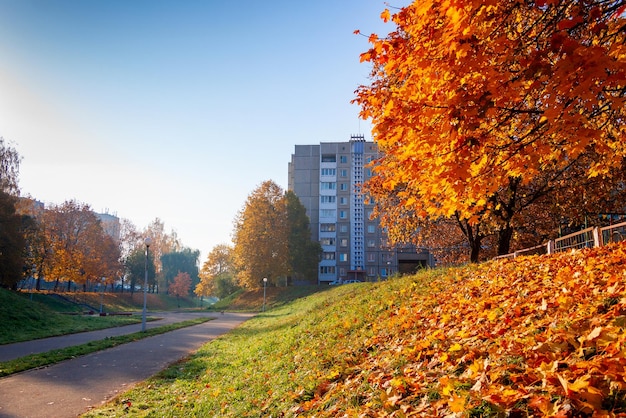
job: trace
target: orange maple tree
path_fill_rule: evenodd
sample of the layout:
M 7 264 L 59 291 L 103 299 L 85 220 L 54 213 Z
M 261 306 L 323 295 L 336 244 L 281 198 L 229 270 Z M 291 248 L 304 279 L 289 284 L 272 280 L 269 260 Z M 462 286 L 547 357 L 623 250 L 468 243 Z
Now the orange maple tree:
M 190 291 L 192 282 L 191 278 L 189 274 L 185 272 L 179 272 L 175 277 L 173 282 L 168 286 L 168 292 L 173 295 L 177 297 L 178 307 L 180 307 L 180 298 L 188 296 Z
M 622 173 L 626 149 L 623 144 L 625 130 L 626 60 L 625 1 L 567 1 L 545 0 L 526 2 L 507 0 L 469 1 L 427 1 L 417 1 L 393 14 L 386 9 L 381 17 L 397 27 L 386 38 L 370 35 L 371 49 L 360 56 L 363 61 L 372 63 L 372 84 L 358 88 L 355 102 L 361 106 L 361 117 L 372 120 L 374 138 L 384 155 L 377 163 L 375 170 L 384 179 L 376 185 L 382 193 L 396 193 L 401 204 L 423 219 L 455 216 L 471 225 L 481 225 L 484 233 L 502 234 L 501 251 L 506 250 L 515 224 L 513 216 L 529 204 L 515 200 L 539 189 L 544 194 L 561 187 L 565 177 L 570 183 L 583 178 L 598 178 L 608 181 L 613 175 Z M 575 164 L 577 176 L 563 176 Z
M 67 201 L 62 204 L 53 206 L 44 212 L 42 219 L 38 221 L 40 225 L 42 236 L 36 250 L 39 254 L 41 266 L 40 271 L 40 276 L 45 273 L 45 280 L 55 280 L 57 288 L 61 280 L 66 282 L 69 291 L 72 283 L 83 285 L 83 289 L 87 288 L 88 282 L 99 282 L 104 276 L 110 284 L 121 275 L 120 248 L 113 238 L 107 235 L 95 214 L 88 205 L 73 201 Z

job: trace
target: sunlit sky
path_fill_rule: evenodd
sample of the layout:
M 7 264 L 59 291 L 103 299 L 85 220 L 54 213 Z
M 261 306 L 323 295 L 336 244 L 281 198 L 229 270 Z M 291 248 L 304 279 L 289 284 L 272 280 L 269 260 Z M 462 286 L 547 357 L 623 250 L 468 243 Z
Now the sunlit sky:
M 185 246 L 202 251 L 202 260 L 215 245 L 232 242 L 233 220 L 251 192 L 265 180 L 272 180 L 287 190 L 287 168 L 295 145 L 349 140 L 351 134 L 361 133 L 371 140 L 370 125 L 358 119 L 358 106 L 350 104 L 355 88 L 368 82 L 369 65 L 359 63 L 359 54 L 368 49 L 367 37 L 353 34 L 358 28 L 364 35 L 389 33 L 394 27 L 379 20 L 386 3 L 376 0 L 257 1 L 205 0 L 0 0 L 0 134 L 23 158 L 20 170 L 21 193 L 53 205 L 72 199 L 88 204 L 95 212 L 107 212 L 129 220 L 141 230 L 157 217 L 163 221 L 167 232 L 174 230 Z

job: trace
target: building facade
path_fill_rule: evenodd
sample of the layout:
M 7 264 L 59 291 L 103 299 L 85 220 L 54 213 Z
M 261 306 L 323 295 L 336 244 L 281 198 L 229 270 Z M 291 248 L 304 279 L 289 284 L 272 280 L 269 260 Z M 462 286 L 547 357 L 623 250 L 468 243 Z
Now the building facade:
M 119 242 L 121 238 L 120 231 L 121 231 L 121 227 L 119 218 L 115 215 L 110 214 L 107 212 L 103 213 L 95 213 L 96 217 L 100 220 L 102 227 L 105 233 L 115 239 L 116 242 Z
M 380 156 L 376 144 L 366 141 L 362 135 L 355 135 L 347 142 L 321 143 L 317 145 L 296 145 L 289 165 L 288 188 L 296 194 L 307 211 L 311 223 L 312 239 L 321 243 L 323 253 L 318 272 L 318 283 L 324 283 L 357 279 L 361 281 L 383 279 L 395 273 L 411 271 L 420 266 L 430 265 L 431 261 L 427 252 L 417 252 L 410 247 L 396 248 L 388 246 L 386 237 L 377 220 L 371 219 L 372 206 L 367 204 L 360 186 L 373 174 L 368 164 Z

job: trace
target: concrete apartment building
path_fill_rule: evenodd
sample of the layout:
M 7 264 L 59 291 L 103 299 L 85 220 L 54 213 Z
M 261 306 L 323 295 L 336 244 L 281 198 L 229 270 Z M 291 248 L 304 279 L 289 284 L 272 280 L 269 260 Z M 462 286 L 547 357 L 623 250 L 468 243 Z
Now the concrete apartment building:
M 318 284 L 356 279 L 361 281 L 383 279 L 397 272 L 410 272 L 421 266 L 432 265 L 432 260 L 427 251 L 417 251 L 411 247 L 390 247 L 378 221 L 371 219 L 372 206 L 366 204 L 360 185 L 373 174 L 367 165 L 379 156 L 376 144 L 366 141 L 362 135 L 354 135 L 349 142 L 332 142 L 315 145 L 296 145 L 289 165 L 288 188 L 296 194 L 306 209 L 310 220 L 312 237 L 322 245 L 323 254 L 318 271 Z

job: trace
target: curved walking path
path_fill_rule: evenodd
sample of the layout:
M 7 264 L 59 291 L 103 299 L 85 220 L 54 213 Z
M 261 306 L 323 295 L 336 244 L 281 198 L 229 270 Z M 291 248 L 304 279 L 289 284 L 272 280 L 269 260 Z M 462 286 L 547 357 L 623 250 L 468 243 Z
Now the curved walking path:
M 163 314 L 164 321 L 177 322 L 199 316 L 212 316 L 216 319 L 197 325 L 132 342 L 40 369 L 28 371 L 0 379 L 0 417 L 5 418 L 52 418 L 75 417 L 121 393 L 191 353 L 207 342 L 229 331 L 254 315 L 242 313 L 211 314 L 203 313 Z M 0 359 L 8 353 L 23 348 L 21 356 L 28 354 L 39 343 L 39 352 L 75 345 L 109 336 L 126 334 L 139 331 L 142 324 L 134 325 L 23 343 L 0 346 Z M 160 320 L 146 324 L 152 327 L 166 324 Z M 152 312 L 150 316 L 162 316 Z

